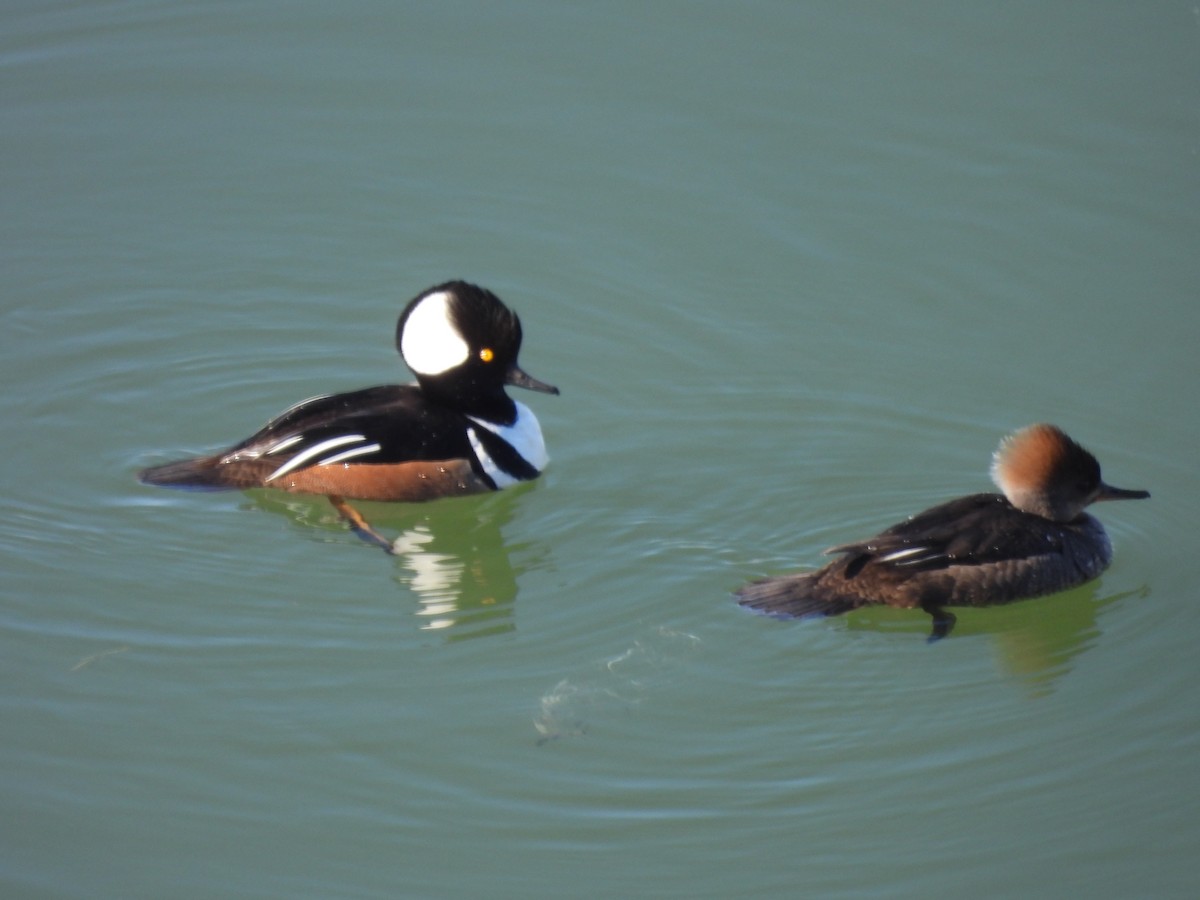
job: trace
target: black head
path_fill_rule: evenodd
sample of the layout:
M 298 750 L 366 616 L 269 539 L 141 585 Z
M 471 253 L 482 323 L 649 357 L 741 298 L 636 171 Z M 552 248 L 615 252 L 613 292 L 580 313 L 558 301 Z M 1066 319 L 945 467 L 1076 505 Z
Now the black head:
M 557 395 L 558 389 L 534 379 L 521 370 L 517 361 L 522 339 L 520 319 L 493 292 L 462 281 L 451 281 L 424 291 L 409 303 L 399 318 L 396 337 L 397 348 L 426 391 L 468 413 L 499 422 L 510 422 L 516 411 L 504 391 L 504 386 L 510 384 Z

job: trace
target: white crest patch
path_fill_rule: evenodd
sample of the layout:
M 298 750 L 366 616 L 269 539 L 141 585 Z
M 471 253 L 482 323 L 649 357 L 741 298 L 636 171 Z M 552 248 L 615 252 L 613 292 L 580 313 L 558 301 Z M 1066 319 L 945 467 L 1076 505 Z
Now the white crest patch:
M 447 292 L 441 291 L 430 294 L 422 299 L 410 313 L 404 327 L 400 350 L 406 362 L 413 371 L 422 375 L 437 375 L 463 363 L 469 357 L 470 349 L 451 319 L 449 305 L 451 297 Z

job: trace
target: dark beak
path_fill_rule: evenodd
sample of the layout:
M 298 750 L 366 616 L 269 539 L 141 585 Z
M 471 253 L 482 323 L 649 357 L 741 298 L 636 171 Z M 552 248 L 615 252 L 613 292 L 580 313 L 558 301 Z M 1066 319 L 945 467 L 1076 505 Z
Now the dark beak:
M 508 370 L 506 374 L 505 383 L 512 386 L 520 387 L 535 391 L 556 395 L 560 393 L 558 388 L 538 380 L 524 372 L 515 362 Z
M 1116 488 L 1101 482 L 1098 495 L 1094 500 L 1098 501 L 1128 499 L 1145 499 L 1150 497 L 1150 492 L 1143 490 L 1135 490 Z

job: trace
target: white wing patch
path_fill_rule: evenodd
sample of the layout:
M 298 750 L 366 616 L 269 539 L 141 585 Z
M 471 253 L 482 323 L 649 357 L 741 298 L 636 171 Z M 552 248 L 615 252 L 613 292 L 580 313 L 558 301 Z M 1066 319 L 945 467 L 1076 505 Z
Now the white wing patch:
M 363 446 L 349 449 L 330 457 L 321 460 L 318 465 L 323 466 L 335 464 L 356 457 L 376 452 L 381 449 L 381 445 L 377 443 L 374 443 Z
M 267 477 L 264 482 L 269 482 L 290 472 L 316 458 L 316 465 L 327 465 L 343 461 L 347 459 L 375 452 L 380 449 L 380 445 L 376 443 L 365 444 L 366 438 L 360 434 L 352 434 L 330 438 L 320 442 L 298 453 Z M 269 450 L 269 454 L 294 444 L 302 438 L 297 435 L 295 440 L 288 438 Z M 362 443 L 363 446 L 349 448 L 331 456 L 321 459 L 317 459 L 332 450 L 354 443 Z
M 303 435 L 294 435 L 280 441 L 273 445 L 265 451 L 265 455 L 272 455 L 280 452 L 283 450 L 295 445 L 303 440 Z
M 881 562 L 897 562 L 911 556 L 928 552 L 930 548 L 922 546 L 915 546 L 895 551 L 879 558 Z
M 945 560 L 953 564 L 954 556 L 938 548 L 925 545 L 919 545 L 896 550 L 879 557 L 879 561 L 889 563 L 899 568 L 925 565 Z
M 254 459 L 275 454 L 294 445 L 303 440 L 303 435 L 293 435 L 264 448 L 260 445 L 254 445 L 223 456 L 220 462 L 225 463 L 246 459 Z

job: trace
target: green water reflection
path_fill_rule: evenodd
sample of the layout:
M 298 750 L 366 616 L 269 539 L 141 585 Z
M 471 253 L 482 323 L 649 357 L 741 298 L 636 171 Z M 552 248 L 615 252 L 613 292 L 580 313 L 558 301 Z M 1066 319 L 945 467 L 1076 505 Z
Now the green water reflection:
M 447 500 L 429 504 L 354 503 L 370 524 L 391 541 L 393 558 L 358 540 L 325 498 L 268 491 L 252 491 L 246 495 L 253 507 L 288 519 L 299 531 L 346 543 L 348 552 L 363 552 L 365 565 L 394 565 L 399 600 L 407 605 L 416 596 L 415 616 L 419 617 L 421 630 L 442 632 L 446 640 L 453 641 L 505 633 L 514 630 L 515 601 L 518 593 L 518 573 L 511 561 L 511 549 L 506 543 L 502 531 L 513 515 L 516 490 L 485 497 Z
M 1027 684 L 1034 695 L 1049 693 L 1057 681 L 1070 671 L 1074 660 L 1093 645 L 1102 632 L 1099 620 L 1101 611 L 1117 602 L 1147 595 L 1147 589 L 1105 594 L 1102 579 L 1059 594 L 997 607 L 954 610 L 957 620 L 954 631 L 946 640 L 957 641 L 986 638 L 993 644 L 1001 670 Z M 869 607 L 847 616 L 847 630 L 928 634 L 928 616 L 916 610 L 899 610 L 888 607 Z M 930 651 L 937 652 L 936 644 Z

